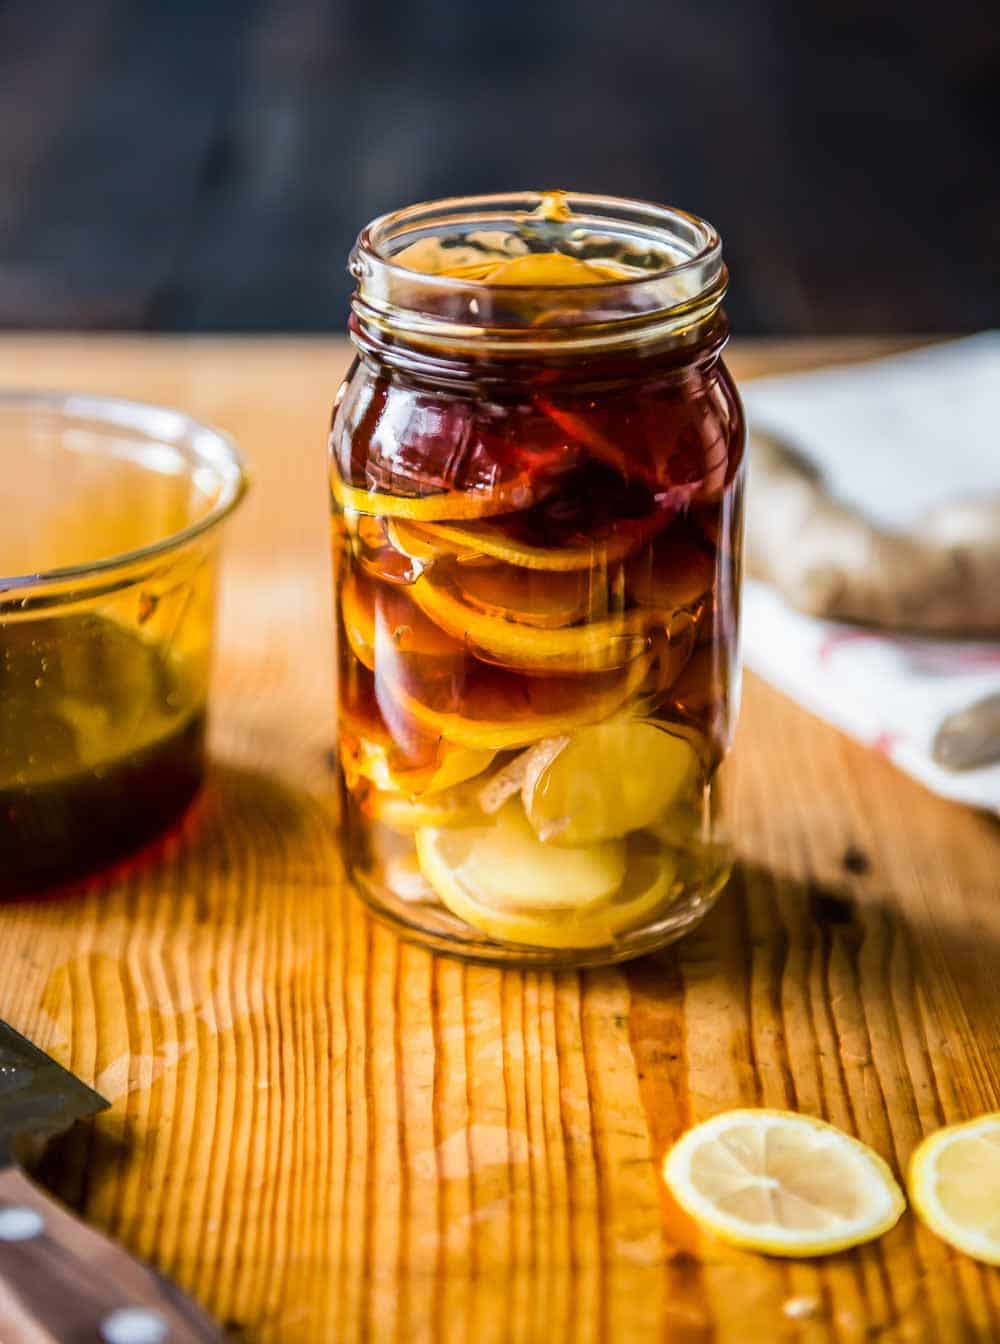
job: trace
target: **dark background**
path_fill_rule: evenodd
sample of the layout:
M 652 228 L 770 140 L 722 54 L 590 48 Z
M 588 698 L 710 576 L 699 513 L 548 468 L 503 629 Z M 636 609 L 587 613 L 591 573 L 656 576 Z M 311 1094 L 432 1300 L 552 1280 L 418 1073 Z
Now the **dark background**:
M 415 200 L 456 192 L 561 186 L 647 197 L 705 214 L 722 232 L 734 280 L 728 309 L 738 331 L 784 333 L 960 331 L 997 323 L 1000 117 L 1000 11 L 995 3 L 865 0 L 437 0 L 257 0 L 0 0 L 0 326 L 188 330 L 339 330 L 350 290 L 343 263 L 357 229 L 373 215 Z

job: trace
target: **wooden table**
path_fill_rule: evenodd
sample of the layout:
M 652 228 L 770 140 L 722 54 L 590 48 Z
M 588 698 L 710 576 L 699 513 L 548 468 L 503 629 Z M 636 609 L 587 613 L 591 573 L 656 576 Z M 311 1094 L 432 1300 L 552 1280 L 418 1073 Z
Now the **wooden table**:
M 703 927 L 673 950 L 622 969 L 561 975 L 474 968 L 404 945 L 365 915 L 344 888 L 331 793 L 331 692 L 324 455 L 326 409 L 348 356 L 338 341 L 5 336 L 0 343 L 3 382 L 109 391 L 175 404 L 236 434 L 253 464 L 256 488 L 233 527 L 225 579 L 210 785 L 187 825 L 144 865 L 75 897 L 0 906 L 0 1013 L 113 1099 L 112 1112 L 54 1147 L 42 1173 L 73 1206 L 195 1293 L 239 1339 L 284 1344 L 360 1341 L 672 1341 L 981 1341 L 1000 1339 L 1000 1274 L 953 1253 L 908 1216 L 878 1244 L 814 1263 L 770 1261 L 704 1240 L 668 1200 L 657 1174 L 662 1152 L 686 1126 L 726 1107 L 765 1104 L 821 1114 L 874 1146 L 899 1171 L 923 1132 L 1000 1106 L 1000 827 L 992 820 L 939 799 L 751 677 L 734 761 L 740 862 L 729 892 Z M 732 361 L 739 376 L 879 352 L 886 342 L 737 345 Z

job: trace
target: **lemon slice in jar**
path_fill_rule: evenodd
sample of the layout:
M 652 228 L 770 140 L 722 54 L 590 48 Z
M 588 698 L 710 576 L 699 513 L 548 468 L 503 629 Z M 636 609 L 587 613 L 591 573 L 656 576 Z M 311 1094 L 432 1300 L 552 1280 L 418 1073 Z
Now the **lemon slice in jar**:
M 364 489 L 345 482 L 335 468 L 330 471 L 330 485 L 332 496 L 343 509 L 379 517 L 407 519 L 422 522 L 452 519 L 472 519 L 501 514 L 529 507 L 535 500 L 529 474 L 522 474 L 487 489 L 467 490 L 445 490 L 421 496 L 396 495 L 372 489 Z
M 560 252 L 528 252 L 522 240 L 513 235 L 495 231 L 480 231 L 466 244 L 455 242 L 444 248 L 438 238 L 421 239 L 398 252 L 393 259 L 396 264 L 424 274 L 435 274 L 498 285 L 535 287 L 588 285 L 627 278 L 633 273 L 623 266 L 598 262 Z M 519 255 L 510 255 L 513 248 L 521 248 Z
M 608 585 L 606 571 L 601 566 L 595 569 L 547 573 L 522 569 L 500 564 L 456 566 L 445 570 L 441 577 L 451 577 L 464 602 L 486 616 L 543 629 L 553 629 L 606 616 L 608 608 Z
M 400 834 L 409 834 L 421 827 L 447 827 L 471 824 L 483 816 L 472 792 L 459 785 L 413 797 L 400 790 L 373 789 L 364 799 L 363 810 L 366 815 Z
M 603 265 L 598 262 L 558 252 L 530 253 L 500 261 L 490 273 L 488 279 L 491 285 L 527 286 L 531 287 L 588 285 L 627 278 L 631 273 L 623 267 Z
M 657 609 L 670 609 L 691 606 L 711 589 L 715 573 L 715 559 L 694 540 L 687 535 L 676 535 L 673 528 L 658 539 L 654 546 L 628 560 L 625 567 L 627 591 L 630 599 L 641 606 Z
M 473 546 L 468 546 L 459 541 L 451 543 L 438 535 L 437 525 L 420 525 L 395 518 L 386 521 L 387 537 L 394 548 L 403 555 L 422 564 L 430 564 L 442 559 L 456 559 L 478 561 L 484 553 Z
M 965 1123 L 944 1128 L 926 1138 L 913 1153 L 909 1171 L 909 1190 L 914 1205 L 921 1219 L 941 1238 L 959 1250 L 987 1264 L 1000 1266 L 1000 1112 L 994 1112 Z
M 496 756 L 493 750 L 470 747 L 429 738 L 417 753 L 408 752 L 393 736 L 373 700 L 356 705 L 342 703 L 340 713 L 340 757 L 348 785 L 353 790 L 361 779 L 385 792 L 415 798 L 445 790 L 474 778 L 488 769 Z
M 653 511 L 644 519 L 623 521 L 615 526 L 596 529 L 587 543 L 548 547 L 532 544 L 513 537 L 501 526 L 485 521 L 480 523 L 442 522 L 431 524 L 395 522 L 391 527 L 390 535 L 394 545 L 412 558 L 426 561 L 452 556 L 463 562 L 479 557 L 489 557 L 518 567 L 553 572 L 569 572 L 609 564 L 628 555 L 662 527 L 669 516 L 665 511 Z
M 528 822 L 517 799 L 508 802 L 494 818 L 484 824 L 462 828 L 431 828 L 418 832 L 418 852 L 428 844 L 429 833 L 433 831 L 431 863 L 422 867 L 431 882 L 435 858 L 445 865 L 448 872 L 486 903 L 501 909 L 540 910 L 574 910 L 612 896 L 624 880 L 626 857 L 622 841 L 611 841 L 570 849 L 556 849 L 540 842 Z
M 375 635 L 374 608 L 370 589 L 353 574 L 349 574 L 344 578 L 341 588 L 341 608 L 344 630 L 351 649 L 357 659 L 369 670 L 373 670 L 375 663 L 374 639 Z
M 588 845 L 648 827 L 667 814 L 672 807 L 693 792 L 698 779 L 698 755 L 689 736 L 671 732 L 655 723 L 619 714 L 608 721 L 576 730 L 555 753 L 545 753 L 545 743 L 531 750 L 538 755 L 539 769 L 529 763 L 520 792 L 526 815 L 540 841 L 557 846 Z
M 698 1223 L 726 1242 L 772 1255 L 802 1257 L 831 1253 L 869 1241 L 893 1227 L 905 1209 L 905 1200 L 887 1164 L 867 1146 L 829 1124 L 805 1115 L 761 1108 L 727 1111 L 689 1130 L 668 1153 L 663 1166 L 664 1179 L 677 1202 Z
M 477 750 L 512 750 L 529 746 L 537 741 L 571 732 L 577 727 L 606 718 L 641 687 L 653 662 L 651 654 L 642 654 L 621 671 L 588 677 L 555 676 L 523 677 L 482 664 L 472 663 L 459 688 L 423 686 L 423 700 L 401 684 L 394 685 L 391 692 L 405 712 L 427 732 L 441 737 L 448 743 Z
M 675 876 L 673 863 L 647 836 L 556 850 L 539 842 L 516 799 L 508 802 L 491 824 L 452 828 L 421 828 L 414 837 L 421 870 L 447 909 L 488 936 L 503 942 L 553 949 L 591 948 L 608 945 L 614 938 L 645 919 L 671 898 Z
M 363 666 L 374 672 L 377 660 L 381 671 L 397 673 L 407 670 L 440 676 L 460 674 L 465 652 L 463 643 L 452 638 L 425 616 L 403 589 L 389 584 L 377 584 L 362 573 L 349 573 L 344 579 L 341 590 L 341 605 L 344 628 L 350 647 Z
M 455 639 L 465 639 L 472 649 L 502 666 L 544 673 L 582 673 L 619 668 L 634 659 L 648 647 L 648 633 L 652 628 L 671 629 L 676 612 L 637 607 L 610 618 L 574 627 L 543 629 L 488 614 L 465 602 L 447 577 L 439 579 L 431 569 L 412 586 L 412 597 L 430 619 Z
M 423 798 L 475 778 L 489 768 L 496 754 L 491 750 L 481 750 L 441 743 L 436 762 L 427 766 L 409 766 L 400 762 L 392 744 L 368 738 L 358 738 L 352 745 L 342 744 L 341 757 L 349 786 L 353 787 L 357 778 L 364 779 L 386 794 L 411 799 Z

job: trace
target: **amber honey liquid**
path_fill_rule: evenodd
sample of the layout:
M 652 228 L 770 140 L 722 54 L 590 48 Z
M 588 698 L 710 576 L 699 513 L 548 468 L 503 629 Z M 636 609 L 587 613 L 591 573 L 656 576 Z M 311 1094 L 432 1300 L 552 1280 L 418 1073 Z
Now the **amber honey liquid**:
M 202 778 L 205 719 L 203 692 L 181 662 L 165 653 L 159 644 L 110 619 L 86 613 L 0 624 L 0 897 L 21 895 L 72 880 L 116 861 L 149 840 L 191 800 Z

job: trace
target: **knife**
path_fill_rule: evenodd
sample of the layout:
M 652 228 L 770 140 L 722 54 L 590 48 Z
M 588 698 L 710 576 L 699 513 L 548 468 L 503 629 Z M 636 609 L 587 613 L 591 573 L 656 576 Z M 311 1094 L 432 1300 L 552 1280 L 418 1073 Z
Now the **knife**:
M 0 1341 L 4 1344 L 219 1344 L 225 1338 L 211 1320 L 170 1282 L 83 1223 L 25 1175 L 14 1155 L 109 1107 L 106 1100 L 0 1020 Z

